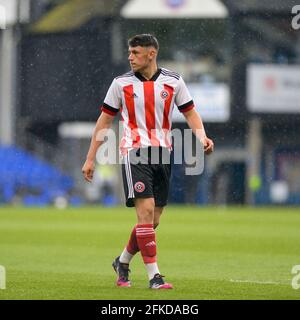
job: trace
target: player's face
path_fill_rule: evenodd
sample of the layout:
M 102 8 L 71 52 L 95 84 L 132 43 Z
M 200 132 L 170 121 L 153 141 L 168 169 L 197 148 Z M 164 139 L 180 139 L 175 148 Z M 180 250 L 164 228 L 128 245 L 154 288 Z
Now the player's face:
M 146 47 L 136 46 L 138 47 L 129 47 L 128 54 L 128 58 L 131 68 L 133 72 L 141 71 L 149 66 L 151 62 L 155 57 L 156 53 L 155 49 L 151 47 L 150 48 Z

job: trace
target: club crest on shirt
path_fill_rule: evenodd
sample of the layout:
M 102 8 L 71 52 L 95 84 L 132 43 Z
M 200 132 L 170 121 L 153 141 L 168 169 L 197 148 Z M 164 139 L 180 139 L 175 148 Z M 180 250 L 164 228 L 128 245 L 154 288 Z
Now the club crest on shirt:
M 162 90 L 160 94 L 161 98 L 165 100 L 166 99 L 169 97 L 169 92 L 166 90 Z
M 140 182 L 135 183 L 134 187 L 135 191 L 140 193 L 144 191 L 145 190 L 145 186 L 143 182 L 139 181 Z

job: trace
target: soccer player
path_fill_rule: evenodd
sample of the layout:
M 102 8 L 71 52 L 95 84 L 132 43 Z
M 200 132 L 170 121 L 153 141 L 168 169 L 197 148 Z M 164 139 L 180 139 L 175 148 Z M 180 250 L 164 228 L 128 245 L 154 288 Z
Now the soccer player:
M 148 274 L 150 289 L 172 289 L 172 285 L 165 282 L 158 267 L 156 253 L 157 248 L 155 232 L 155 228 L 159 225 L 160 217 L 167 202 L 170 174 L 170 164 L 163 160 L 165 154 L 170 154 L 171 148 L 170 134 L 174 103 L 183 114 L 189 126 L 203 145 L 205 154 L 209 154 L 213 151 L 214 143 L 206 135 L 201 118 L 194 108 L 193 101 L 182 77 L 175 72 L 162 68 L 158 68 L 157 61 L 159 46 L 157 39 L 152 34 L 141 34 L 128 39 L 129 51 L 128 59 L 132 70 L 114 79 L 107 93 L 102 106 L 102 112 L 96 124 L 87 157 L 82 170 L 85 179 L 90 182 L 93 178 L 95 157 L 97 150 L 104 141 L 97 141 L 97 133 L 111 127 L 114 118 L 120 110 L 121 112 L 124 128 L 120 146 L 122 158 L 122 171 L 124 188 L 126 199 L 126 206 L 135 208 L 137 219 L 137 223 L 132 231 L 128 242 L 122 253 L 113 262 L 113 267 L 118 276 L 117 281 L 117 286 L 128 287 L 132 285 L 129 279 L 129 264 L 134 255 L 140 251 Z M 157 151 L 159 163 L 152 164 L 153 151 Z M 130 160 L 138 157 L 147 159 L 138 163 Z

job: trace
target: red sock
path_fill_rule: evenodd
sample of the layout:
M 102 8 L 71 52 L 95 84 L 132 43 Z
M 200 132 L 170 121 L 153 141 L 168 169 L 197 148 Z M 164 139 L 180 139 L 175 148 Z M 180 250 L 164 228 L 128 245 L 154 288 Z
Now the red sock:
M 129 253 L 133 255 L 137 253 L 139 250 L 139 249 L 136 236 L 136 230 L 137 224 L 133 229 L 129 240 L 126 248 Z
M 145 264 L 154 263 L 156 262 L 156 243 L 155 232 L 153 228 L 153 224 L 139 224 L 137 225 L 136 226 L 136 237 L 139 249 L 140 249 L 143 260 Z

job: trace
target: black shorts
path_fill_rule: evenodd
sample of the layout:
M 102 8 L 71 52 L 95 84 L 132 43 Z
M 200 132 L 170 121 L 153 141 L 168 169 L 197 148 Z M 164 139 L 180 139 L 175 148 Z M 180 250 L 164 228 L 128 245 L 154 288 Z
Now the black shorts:
M 157 147 L 150 147 L 144 148 L 130 150 L 127 155 L 123 157 L 122 169 L 123 183 L 126 200 L 126 207 L 134 207 L 134 198 L 154 198 L 156 208 L 157 207 L 163 207 L 167 204 L 169 189 L 169 182 L 171 173 L 170 152 L 167 148 Z

